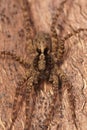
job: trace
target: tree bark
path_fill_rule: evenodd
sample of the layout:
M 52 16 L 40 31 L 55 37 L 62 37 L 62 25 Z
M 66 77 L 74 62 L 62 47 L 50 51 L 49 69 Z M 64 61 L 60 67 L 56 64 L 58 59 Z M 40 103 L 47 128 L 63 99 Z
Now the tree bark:
M 68 77 L 73 86 L 73 90 L 75 98 L 76 106 L 75 110 L 76 112 L 76 116 L 78 128 L 78 130 L 87 130 L 87 98 L 86 94 L 87 90 L 87 32 L 83 31 L 78 34 L 77 34 L 66 40 L 64 44 L 65 44 L 66 53 L 65 54 L 64 61 L 61 67 Z M 16 53 L 16 55 L 20 56 L 26 60 L 30 62 L 31 62 L 32 58 L 32 55 L 28 55 L 26 48 L 24 27 L 23 26 L 23 18 L 21 6 L 17 0 L 0 0 L 0 51 L 4 50 Z M 15 92 L 17 85 L 18 81 L 25 75 L 25 71 L 27 71 L 21 65 L 10 58 L 6 56 L 3 56 L 3 58 L 0 58 L 0 130 L 8 130 L 6 129 L 10 126 L 11 120 L 12 106 L 14 99 Z M 59 37 L 63 37 L 67 35 L 68 33 L 72 33 L 79 28 L 87 28 L 87 1 L 85 0 L 67 0 L 66 4 L 64 6 L 63 13 L 61 13 L 58 19 L 56 27 L 57 33 Z M 36 32 L 43 31 L 50 34 L 50 28 L 52 20 L 53 15 L 58 7 L 60 6 L 60 0 L 48 0 L 44 1 L 40 0 L 28 0 L 29 3 L 31 8 L 33 21 L 35 26 Z M 39 120 L 43 121 L 45 117 L 44 115 L 50 112 L 50 105 L 52 101 L 52 97 L 49 95 L 48 91 L 51 91 L 51 86 L 50 84 L 46 84 L 46 88 L 47 92 L 42 92 L 37 96 L 35 105 L 35 109 L 33 113 L 32 124 L 34 128 L 32 129 L 31 127 L 31 130 L 42 130 L 39 125 L 41 125 Z M 75 130 L 71 116 L 71 109 L 70 111 L 68 100 L 67 93 L 65 90 L 63 97 L 63 120 L 62 118 L 61 126 L 58 126 L 58 119 L 57 107 L 54 114 L 55 115 L 53 119 L 54 121 L 52 125 L 51 123 L 51 130 Z M 25 118 L 25 104 L 24 102 L 21 110 L 18 115 L 18 117 L 14 125 L 14 129 L 19 130 L 23 130 L 24 126 Z

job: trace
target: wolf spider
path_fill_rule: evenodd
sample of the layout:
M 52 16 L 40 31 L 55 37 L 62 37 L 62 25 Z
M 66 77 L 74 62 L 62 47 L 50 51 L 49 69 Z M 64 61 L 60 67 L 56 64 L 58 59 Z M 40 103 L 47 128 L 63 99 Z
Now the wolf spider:
M 10 126 L 9 130 L 12 130 L 12 128 L 14 124 L 16 119 L 17 119 L 17 115 L 20 109 L 20 105 L 24 99 L 26 103 L 25 113 L 26 111 L 26 118 L 24 130 L 30 130 L 30 126 L 31 122 L 30 123 L 31 115 L 30 113 L 34 110 L 31 110 L 29 106 L 31 101 L 30 100 L 30 95 L 33 89 L 37 94 L 40 90 L 40 84 L 45 81 L 46 82 L 48 82 L 52 84 L 52 86 L 54 97 L 54 106 L 55 104 L 55 100 L 58 94 L 59 96 L 59 102 L 60 106 L 61 106 L 63 91 L 63 90 L 67 89 L 69 100 L 70 105 L 72 112 L 72 117 L 75 127 L 78 129 L 76 121 L 75 106 L 75 102 L 72 91 L 72 86 L 68 79 L 66 75 L 61 69 L 60 67 L 62 62 L 63 62 L 63 58 L 65 49 L 64 46 L 64 42 L 69 38 L 76 34 L 81 33 L 79 32 L 83 31 L 87 29 L 79 29 L 73 32 L 62 38 L 59 38 L 57 35 L 56 31 L 55 26 L 57 22 L 58 17 L 61 13 L 63 11 L 63 7 L 66 1 L 66 0 L 61 3 L 59 9 L 58 7 L 57 12 L 55 15 L 52 20 L 51 31 L 51 37 L 50 35 L 43 32 L 41 32 L 37 33 L 34 39 L 30 41 L 30 32 L 32 25 L 34 26 L 32 21 L 29 16 L 27 8 L 27 2 L 24 0 L 23 1 L 23 5 L 24 25 L 26 33 L 26 42 L 27 42 L 29 47 L 29 51 L 31 51 L 35 52 L 34 55 L 34 57 L 31 64 L 27 63 L 22 57 L 18 57 L 18 56 L 8 51 L 1 51 L 0 54 L 1 56 L 6 55 L 12 58 L 13 60 L 18 62 L 22 65 L 27 69 L 27 73 L 25 77 L 19 84 L 19 87 L 16 88 L 16 91 L 13 106 L 12 118 L 12 122 Z M 45 130 L 48 129 L 49 125 L 51 121 L 51 117 L 49 114 L 47 120 L 46 118 Z M 20 103 L 19 101 L 19 106 L 17 110 L 16 107 L 19 95 L 20 96 L 22 97 Z

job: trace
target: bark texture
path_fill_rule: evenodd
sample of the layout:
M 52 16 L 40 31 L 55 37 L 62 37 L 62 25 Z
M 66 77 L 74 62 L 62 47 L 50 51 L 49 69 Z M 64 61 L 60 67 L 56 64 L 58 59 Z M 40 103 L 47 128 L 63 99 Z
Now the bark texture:
M 78 130 L 87 130 L 87 75 L 87 32 L 85 31 L 80 33 L 67 40 L 66 39 L 65 46 L 66 50 L 65 59 L 63 65 L 61 66 L 62 68 L 69 78 L 69 79 L 72 84 L 76 102 L 76 107 L 75 109 L 77 118 Z M 32 56 L 27 54 L 26 46 L 25 41 L 25 35 L 23 25 L 23 18 L 21 6 L 17 0 L 0 0 L 0 51 L 3 50 L 7 50 L 16 53 L 17 55 L 22 57 L 30 61 Z M 20 64 L 9 58 L 4 56 L 2 60 L 2 58 L 0 58 L 0 130 L 7 130 L 11 122 L 12 105 L 14 100 L 15 91 L 18 82 L 25 73 L 25 70 Z M 60 16 L 57 23 L 56 28 L 59 37 L 61 37 L 65 36 L 69 33 L 80 28 L 87 28 L 87 1 L 85 0 L 67 0 L 67 1 L 64 7 L 64 11 Z M 56 9 L 60 4 L 60 0 L 28 0 L 31 5 L 31 9 L 35 26 L 37 32 L 40 31 L 48 32 L 50 35 L 50 27 L 52 20 L 53 13 L 54 13 Z M 35 126 L 34 130 L 42 130 L 39 125 L 41 120 L 45 119 L 44 114 L 48 113 L 50 109 L 50 105 L 52 101 L 52 97 L 47 93 L 49 92 L 41 92 L 41 94 L 37 96 L 36 102 L 35 109 L 33 113 L 34 116 L 32 120 L 32 124 Z M 55 111 L 54 121 L 51 127 L 51 130 L 75 130 L 74 125 L 73 125 L 69 107 L 68 100 L 66 92 L 64 92 L 63 103 L 63 116 L 62 123 L 60 125 L 59 129 L 57 125 L 58 119 L 57 120 L 58 114 L 56 109 Z M 25 118 L 25 103 L 23 103 L 23 107 L 22 107 L 14 126 L 14 130 L 23 130 L 24 126 Z M 46 85 L 50 90 L 51 86 L 52 85 Z M 33 130 L 32 127 L 31 130 Z

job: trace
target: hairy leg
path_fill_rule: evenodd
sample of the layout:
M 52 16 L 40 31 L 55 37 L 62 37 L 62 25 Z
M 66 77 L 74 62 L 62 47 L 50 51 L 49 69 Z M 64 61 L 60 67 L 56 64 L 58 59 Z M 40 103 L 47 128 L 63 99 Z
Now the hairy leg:
M 56 64 L 52 73 L 52 76 L 50 77 L 50 81 L 54 83 L 52 83 L 54 96 L 53 103 L 53 104 L 49 117 L 49 121 L 50 121 L 48 125 L 48 130 L 49 130 L 49 129 L 52 123 L 53 125 L 54 123 L 58 124 L 58 129 L 60 129 L 61 125 L 60 124 L 62 121 L 63 116 L 62 109 L 62 101 L 63 95 L 62 90 L 63 92 L 62 84 L 61 80 L 59 76 L 58 69 L 58 68 Z M 59 122 L 55 122 L 54 120 L 55 112 L 58 114 L 58 118 L 57 116 L 58 120 L 57 121 Z
M 51 73 L 49 80 L 49 81 L 52 85 L 53 95 L 51 96 L 53 96 L 52 100 L 52 104 L 50 104 L 50 107 L 49 112 L 44 122 L 44 128 L 45 130 L 49 130 L 51 126 L 51 124 L 54 114 L 56 103 L 57 97 L 59 96 L 58 89 L 59 82 L 58 77 L 56 73 L 56 68 L 55 66 Z
M 15 94 L 13 106 L 12 115 L 12 122 L 10 126 L 9 130 L 12 130 L 13 124 L 14 126 L 15 121 L 17 118 L 18 113 L 20 109 L 25 98 L 25 86 L 28 79 L 29 78 L 27 74 L 26 77 L 22 79 L 23 80 L 19 83 L 19 87 L 16 88 L 16 93 Z M 19 96 L 21 96 L 20 99 L 21 100 L 18 100 Z
M 24 25 L 26 40 L 28 41 L 26 41 L 29 45 L 29 41 L 31 38 L 33 32 L 34 34 L 35 28 L 34 27 L 34 23 L 32 19 L 32 15 L 31 8 L 29 7 L 31 7 L 29 2 L 27 1 L 29 0 L 22 0 L 22 8 L 24 20 Z
M 61 70 L 58 72 L 60 78 L 62 82 L 62 86 L 63 90 L 62 88 L 62 94 L 66 88 L 68 94 L 69 104 L 71 111 L 73 122 L 77 130 L 78 130 L 77 122 L 76 121 L 77 119 L 76 118 L 75 105 L 75 98 L 73 94 L 72 87 L 73 87 L 69 81 L 65 73 Z
M 31 106 L 33 108 L 32 104 L 33 105 L 31 102 L 31 98 L 30 100 L 31 96 L 31 94 L 33 86 L 32 82 L 33 83 L 34 82 L 29 80 L 26 87 L 26 94 L 25 98 L 26 104 L 25 112 L 26 114 L 25 125 L 24 130 L 29 130 L 31 123 L 31 117 L 32 113 Z
M 32 14 L 30 2 L 27 0 L 23 0 L 21 1 L 22 3 L 22 7 L 21 5 L 22 8 L 24 20 L 24 24 L 23 24 L 25 32 L 25 36 L 26 40 L 25 43 L 26 41 L 26 49 L 29 54 L 33 52 L 34 54 L 35 52 L 32 41 L 34 40 L 32 40 L 36 32 L 33 20 L 33 15 Z
M 26 68 L 29 68 L 30 66 L 30 64 L 26 62 L 26 61 L 21 58 L 23 57 L 20 57 L 15 54 L 8 51 L 1 51 L 0 54 L 0 56 L 7 56 L 12 57 L 10 58 L 18 62 L 23 66 Z
M 32 114 L 35 106 L 34 107 L 35 103 L 35 99 L 36 101 L 34 90 L 33 92 L 34 88 L 34 84 L 37 84 L 38 78 L 38 73 L 37 72 L 33 72 L 33 69 L 31 69 L 30 75 L 33 75 L 29 77 L 31 78 L 29 78 L 26 86 L 26 98 L 25 96 L 26 100 L 25 98 L 26 102 L 26 108 L 25 109 L 26 117 L 24 130 L 30 130 L 32 118 Z
M 57 20 L 63 10 L 64 5 L 66 2 L 66 0 L 62 1 L 64 2 L 61 2 L 60 6 L 57 10 L 55 15 L 54 16 L 52 20 L 51 28 L 51 32 L 52 42 L 52 51 L 55 52 L 57 47 L 57 46 L 61 46 L 60 43 L 61 45 L 59 38 L 58 40 L 57 33 L 55 27 L 55 26 L 57 22 Z
M 75 32 L 71 33 L 70 33 L 66 35 L 63 39 L 60 40 L 64 42 L 65 42 L 65 41 L 74 36 L 77 34 L 81 33 L 79 32 L 87 31 L 87 29 L 81 28 L 78 29 L 73 31 Z

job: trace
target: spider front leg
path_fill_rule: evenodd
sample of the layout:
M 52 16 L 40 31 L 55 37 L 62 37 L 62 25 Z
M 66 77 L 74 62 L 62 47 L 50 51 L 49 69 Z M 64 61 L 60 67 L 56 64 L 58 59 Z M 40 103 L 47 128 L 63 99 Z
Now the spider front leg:
M 59 40 L 58 40 L 58 43 L 56 43 L 58 47 L 57 48 L 55 52 L 53 52 L 53 57 L 55 55 L 57 58 L 55 61 L 57 61 L 58 65 L 60 65 L 63 62 L 63 59 L 64 59 L 63 57 L 64 57 L 65 47 L 64 47 L 64 44 L 66 40 L 68 40 L 70 38 L 75 35 L 80 33 L 80 32 L 87 31 L 87 29 L 78 28 L 80 29 L 74 30 L 74 32 L 73 33 L 67 34 L 67 36 L 64 37 L 65 37 Z M 56 52 L 56 54 L 55 53 Z M 57 55 L 57 56 L 56 56 Z
M 13 124 L 14 126 L 15 121 L 17 118 L 18 113 L 21 107 L 25 97 L 24 98 L 25 94 L 25 86 L 27 81 L 29 77 L 27 74 L 26 77 L 21 80 L 23 81 L 19 82 L 19 87 L 16 88 L 16 93 L 15 94 L 13 106 L 12 115 L 12 122 L 9 129 L 7 130 L 12 130 Z M 19 96 L 21 96 L 20 101 L 18 100 Z
M 71 83 L 69 81 L 65 73 L 64 73 L 61 69 L 58 73 L 60 79 L 62 83 L 62 89 L 63 93 L 65 89 L 67 90 L 69 102 L 70 107 L 72 116 L 73 122 L 77 130 L 78 130 L 77 121 L 76 123 L 76 118 L 75 105 L 75 96 L 74 98 L 72 87 L 73 87 Z
M 58 38 L 55 25 L 57 24 L 57 20 L 60 15 L 63 11 L 64 4 L 66 3 L 66 0 L 62 1 L 64 2 L 61 2 L 60 6 L 57 10 L 56 13 L 52 19 L 51 30 L 51 35 L 52 39 L 51 37 L 52 43 L 52 52 L 56 52 L 58 50 L 56 50 L 58 45 L 59 47 L 61 44 L 59 38 Z M 59 50 L 60 50 L 60 49 L 59 48 Z
M 26 68 L 29 68 L 30 64 L 29 66 L 29 63 L 28 63 L 20 57 L 15 54 L 12 53 L 8 51 L 1 51 L 0 54 L 1 57 L 6 56 L 12 57 L 10 58 L 18 62 Z

